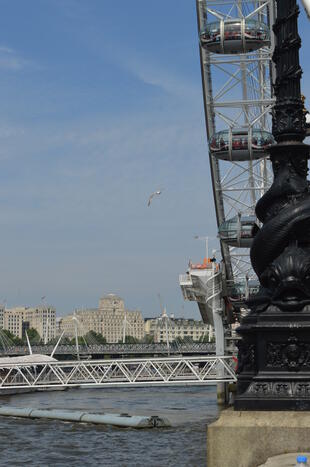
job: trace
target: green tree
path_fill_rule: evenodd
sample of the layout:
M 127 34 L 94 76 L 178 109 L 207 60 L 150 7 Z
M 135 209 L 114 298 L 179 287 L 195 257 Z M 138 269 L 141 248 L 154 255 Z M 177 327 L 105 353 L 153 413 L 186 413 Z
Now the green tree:
M 184 341 L 185 340 L 180 337 L 176 337 L 174 341 L 173 342 L 173 343 L 178 344 L 182 344 Z
M 60 345 L 70 345 L 71 343 L 70 339 L 66 336 L 63 336 L 60 342 Z M 57 339 L 55 343 L 56 345 L 57 341 Z
M 41 338 L 39 334 L 36 329 L 32 328 L 28 328 L 30 329 L 27 329 L 27 333 L 29 340 L 31 344 L 37 344 L 40 342 Z M 25 345 L 27 342 L 27 340 L 26 335 L 25 335 L 22 340 L 22 341 Z
M 92 330 L 91 330 L 84 336 L 87 343 L 90 344 L 104 344 L 106 343 L 106 339 L 103 335 Z
M 215 341 L 215 336 L 211 336 L 210 341 L 209 339 L 209 335 L 205 335 L 200 337 L 199 342 L 208 343 L 214 343 Z
M 85 341 L 83 337 L 82 336 L 78 336 L 78 344 L 81 345 L 85 345 Z M 71 339 L 70 343 L 71 345 L 75 345 L 76 343 L 76 339 L 75 337 Z
M 2 333 L 5 334 L 6 337 L 12 341 L 14 341 L 14 340 L 16 336 L 13 334 L 8 330 L 2 329 Z
M 144 338 L 143 338 L 141 342 L 148 344 L 154 343 L 154 336 L 149 334 L 146 334 Z
M 66 336 L 63 336 L 60 341 L 59 345 L 69 345 L 71 344 L 71 340 Z M 55 338 L 51 339 L 48 343 L 48 345 L 53 345 L 55 346 L 58 341 L 60 336 L 56 336 Z
M 1 331 L 9 340 L 12 344 L 12 345 L 16 346 L 23 345 L 23 341 L 18 337 L 13 334 L 9 331 L 8 330 L 4 330 L 2 329 Z
M 136 344 L 140 342 L 139 339 L 136 338 L 132 336 L 128 335 L 126 335 L 125 339 L 125 343 L 128 344 Z M 123 340 L 122 339 L 117 342 L 119 343 L 123 343 Z

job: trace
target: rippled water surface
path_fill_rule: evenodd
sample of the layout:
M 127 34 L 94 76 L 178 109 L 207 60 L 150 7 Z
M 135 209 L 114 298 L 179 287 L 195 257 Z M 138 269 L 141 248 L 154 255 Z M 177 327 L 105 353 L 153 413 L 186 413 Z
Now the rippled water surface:
M 133 415 L 156 415 L 168 417 L 172 424 L 172 428 L 140 430 L 54 421 L 19 419 L 0 417 L 0 466 L 59 466 L 158 467 L 162 466 L 195 467 L 206 466 L 206 425 L 217 417 L 216 395 L 215 388 L 201 387 L 168 388 L 160 387 L 151 388 L 131 388 L 77 389 L 61 392 L 43 392 L 1 398 L 0 403 L 16 406 L 75 409 L 93 412 L 104 412 L 129 413 Z

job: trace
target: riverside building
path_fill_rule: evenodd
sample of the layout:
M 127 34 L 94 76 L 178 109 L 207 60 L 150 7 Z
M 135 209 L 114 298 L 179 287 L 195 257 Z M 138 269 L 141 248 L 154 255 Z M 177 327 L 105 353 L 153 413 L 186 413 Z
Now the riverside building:
M 4 305 L 0 305 L 0 329 L 3 329 L 4 311 L 5 308 Z
M 17 307 L 9 309 L 5 309 L 3 313 L 3 329 L 7 330 L 19 338 L 23 338 L 27 329 L 34 328 L 38 333 L 43 341 L 47 342 L 56 337 L 56 311 L 53 307 L 47 306 L 42 306 L 38 307 Z
M 145 333 L 144 326 L 144 320 L 140 311 L 136 310 L 132 311 L 126 309 L 123 299 L 113 294 L 108 294 L 99 299 L 99 307 L 95 309 L 87 309 L 77 310 L 73 313 L 62 318 L 59 322 L 59 332 L 65 332 L 66 337 L 73 338 L 77 332 L 78 336 L 85 336 L 88 332 L 93 331 L 100 334 L 110 343 L 116 343 L 123 340 L 123 336 L 131 336 L 136 339 L 140 340 L 144 338 Z
M 167 342 L 167 337 L 169 342 L 172 342 L 179 339 L 181 340 L 198 341 L 204 339 L 211 340 L 213 336 L 212 327 L 209 325 L 197 320 L 180 318 L 168 317 L 167 315 L 163 317 L 149 318 L 145 319 L 145 334 L 153 337 L 155 343 Z

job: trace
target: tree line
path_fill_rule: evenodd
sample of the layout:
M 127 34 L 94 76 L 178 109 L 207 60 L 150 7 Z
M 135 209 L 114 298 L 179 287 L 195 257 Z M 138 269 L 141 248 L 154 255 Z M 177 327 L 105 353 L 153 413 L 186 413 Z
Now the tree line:
M 86 335 L 78 337 L 78 345 L 105 344 L 107 343 L 106 338 L 101 334 L 94 331 L 89 331 Z M 20 346 L 27 345 L 27 339 L 25 334 L 21 339 L 7 330 L 1 330 L 13 346 Z M 144 343 L 149 344 L 154 343 L 154 336 L 147 335 L 141 340 L 127 334 L 125 338 L 125 343 L 132 344 Z M 32 328 L 28 328 L 27 333 L 31 345 L 43 345 L 43 341 L 36 329 Z M 192 338 L 188 337 L 184 338 L 178 338 L 177 338 L 169 344 L 182 344 L 195 342 Z M 75 345 L 76 343 L 75 337 L 71 339 L 65 336 L 61 340 L 60 345 Z M 49 341 L 47 345 L 55 345 L 60 337 L 56 337 Z M 202 336 L 197 342 L 209 342 L 208 336 Z M 119 339 L 118 343 L 123 343 L 123 341 Z M 210 340 L 214 343 L 214 338 Z

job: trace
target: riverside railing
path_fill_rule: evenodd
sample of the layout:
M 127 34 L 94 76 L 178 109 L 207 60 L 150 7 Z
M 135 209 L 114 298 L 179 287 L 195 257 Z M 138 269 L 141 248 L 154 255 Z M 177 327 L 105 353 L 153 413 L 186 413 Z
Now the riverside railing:
M 160 354 L 167 354 L 167 345 L 164 343 L 154 343 L 148 344 L 144 343 L 130 344 L 120 344 L 113 343 L 109 344 L 79 345 L 79 355 L 105 355 L 112 354 L 112 355 L 149 354 L 153 355 Z M 191 353 L 198 354 L 215 354 L 215 343 L 206 343 L 194 342 L 192 343 L 171 343 L 169 349 L 170 354 L 187 354 Z M 0 356 L 16 356 L 29 354 L 29 350 L 27 346 L 13 346 L 5 349 L 0 349 Z M 54 355 L 76 355 L 76 345 L 59 345 Z M 33 353 L 40 354 L 50 355 L 55 347 L 52 345 L 33 345 L 32 348 Z

